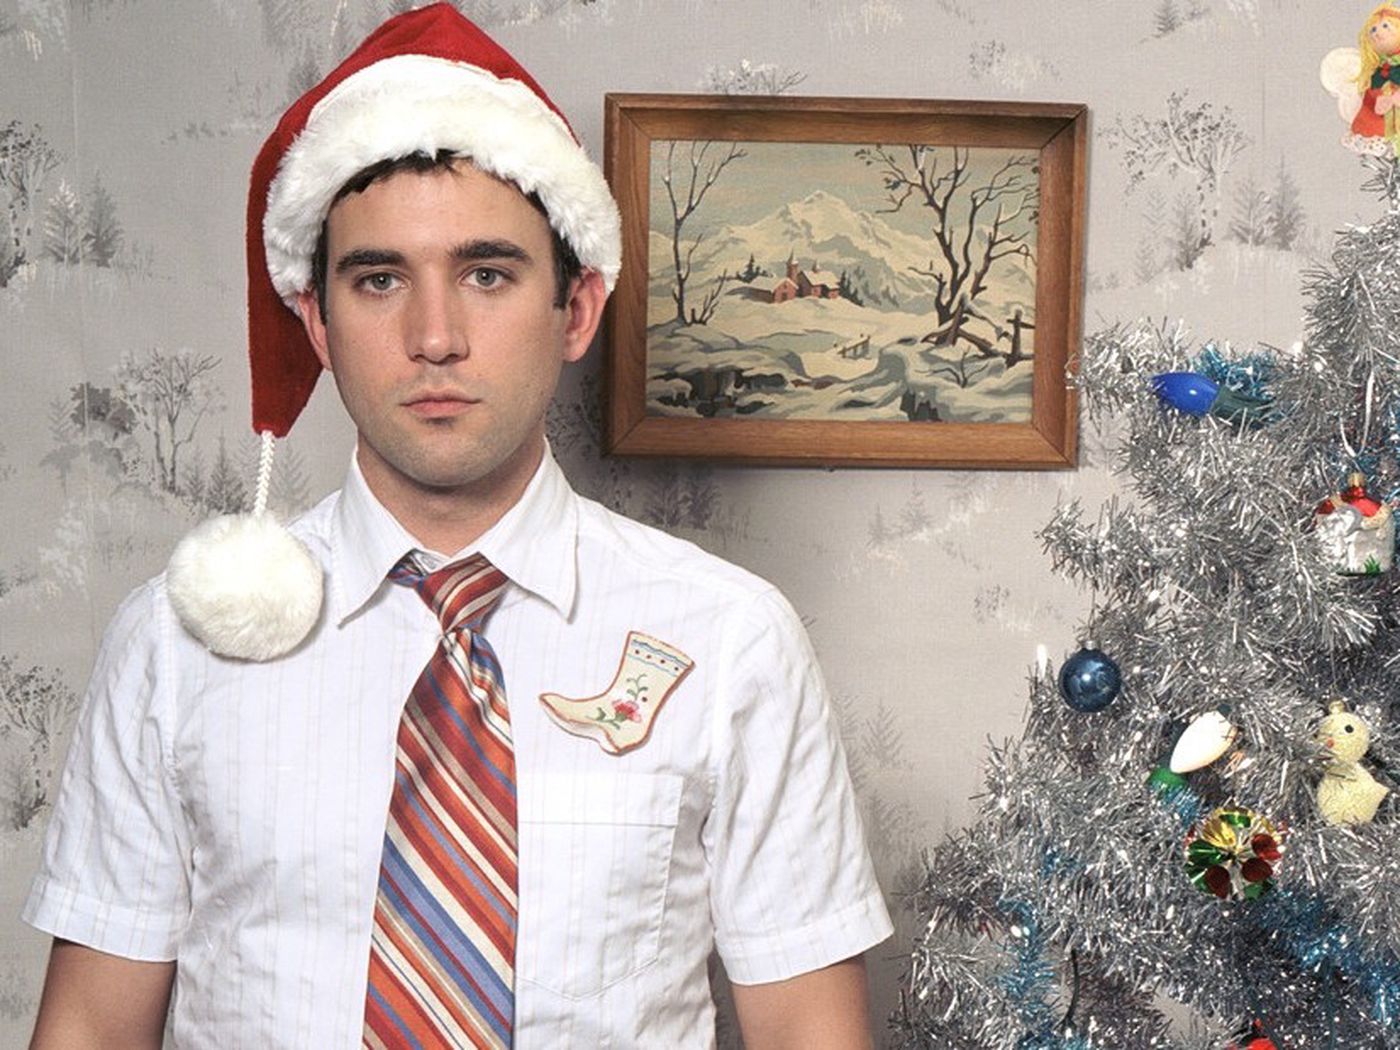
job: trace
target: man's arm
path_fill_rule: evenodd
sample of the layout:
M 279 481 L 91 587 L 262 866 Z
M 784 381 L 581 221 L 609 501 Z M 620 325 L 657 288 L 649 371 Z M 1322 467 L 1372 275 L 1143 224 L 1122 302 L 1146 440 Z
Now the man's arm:
M 744 1044 L 750 1050 L 867 1050 L 872 1047 L 866 999 L 866 975 L 863 957 L 856 957 L 783 981 L 749 985 L 731 985 Z
M 143 962 L 110 955 L 70 941 L 54 940 L 30 1050 L 101 1050 L 106 1047 L 127 1050 L 158 1049 L 161 1045 L 175 970 L 175 962 Z

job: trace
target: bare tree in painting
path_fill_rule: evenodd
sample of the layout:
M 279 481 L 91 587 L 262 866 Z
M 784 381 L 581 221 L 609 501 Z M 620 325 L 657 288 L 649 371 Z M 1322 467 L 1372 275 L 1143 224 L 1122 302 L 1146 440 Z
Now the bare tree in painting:
M 55 671 L 35 666 L 20 670 L 10 655 L 0 655 L 0 737 L 19 740 L 19 751 L 4 801 L 10 825 L 16 829 L 26 827 L 48 802 L 53 748 L 77 710 L 78 698 Z
M 1038 162 L 1030 155 L 1010 155 L 998 168 L 982 175 L 974 165 L 972 151 L 965 147 L 946 148 L 912 144 L 902 147 L 871 146 L 856 150 L 856 156 L 880 172 L 888 206 L 877 210 L 884 213 L 900 212 L 910 201 L 931 211 L 931 232 L 936 253 L 927 265 L 908 268 L 934 282 L 937 327 L 934 341 L 945 346 L 967 336 L 962 324 L 988 286 L 994 266 L 1001 260 L 1018 256 L 1029 260 L 1034 256 L 1028 241 L 1039 215 Z M 989 356 L 995 351 L 979 344 L 979 349 Z
M 28 246 L 32 238 L 34 217 L 36 205 L 48 176 L 61 163 L 61 157 L 43 137 L 39 126 L 26 126 L 15 120 L 0 129 L 0 187 L 5 191 L 10 236 L 0 252 L 0 287 L 4 287 L 27 261 Z
M 129 354 L 124 356 L 116 371 L 121 398 L 134 410 L 142 428 L 152 435 L 157 480 L 161 488 L 170 493 L 178 492 L 180 451 L 191 442 L 201 419 L 213 407 L 217 393 L 210 376 L 219 363 L 217 358 L 183 349 L 169 352 L 157 347 L 140 356 Z
M 947 377 L 961 388 L 966 388 L 975 380 L 983 375 L 992 363 L 982 359 L 979 364 L 972 359 L 972 351 L 965 349 L 956 363 L 949 361 L 940 362 L 929 369 L 927 374 Z
M 690 311 L 690 323 L 702 325 L 708 324 L 713 316 L 725 287 L 731 278 L 728 271 L 724 269 L 705 292 L 698 310 L 692 307 Z
M 1129 179 L 1129 191 L 1137 187 L 1150 175 L 1164 170 L 1170 175 L 1185 173 L 1194 177 L 1196 188 L 1197 227 L 1193 244 L 1183 254 L 1197 259 L 1212 242 L 1220 201 L 1221 184 L 1235 158 L 1246 148 L 1250 141 L 1235 120 L 1228 106 L 1216 111 L 1208 102 L 1190 108 L 1184 92 L 1173 92 L 1168 99 L 1166 116 L 1159 118 L 1139 116 L 1127 122 L 1120 118 L 1107 134 L 1109 144 L 1120 150 Z
M 691 274 L 694 253 L 703 239 L 703 234 L 698 234 L 687 246 L 683 227 L 696 211 L 725 168 L 748 154 L 736 143 L 717 143 L 710 141 L 691 141 L 687 143 L 672 141 L 667 144 L 665 172 L 662 177 L 670 205 L 672 222 L 671 243 L 674 278 L 671 295 L 676 307 L 676 321 L 682 325 L 704 323 L 695 309 L 687 312 L 686 293 Z M 712 154 L 711 149 L 721 147 L 723 156 Z M 709 312 L 713 314 L 713 302 Z M 678 158 L 678 152 L 685 154 Z

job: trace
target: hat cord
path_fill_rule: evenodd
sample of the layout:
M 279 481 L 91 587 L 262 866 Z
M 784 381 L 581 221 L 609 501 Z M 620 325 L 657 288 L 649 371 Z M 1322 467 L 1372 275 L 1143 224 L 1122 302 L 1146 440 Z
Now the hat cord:
M 275 439 L 271 430 L 261 431 L 261 445 L 255 498 L 252 512 L 254 516 L 261 516 L 266 513 L 273 467 Z

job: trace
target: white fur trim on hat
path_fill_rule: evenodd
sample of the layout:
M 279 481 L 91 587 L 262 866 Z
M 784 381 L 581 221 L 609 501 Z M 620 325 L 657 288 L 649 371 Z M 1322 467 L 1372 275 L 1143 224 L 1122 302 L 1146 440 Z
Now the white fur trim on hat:
M 603 176 L 559 117 L 525 82 L 501 78 L 477 66 L 419 54 L 404 54 L 383 59 L 344 79 L 313 108 L 305 128 L 286 152 L 270 188 L 263 232 L 269 270 L 275 289 L 289 306 L 311 283 L 311 260 L 323 221 L 337 192 L 350 178 L 373 163 L 418 152 L 452 151 L 470 159 L 477 167 L 539 196 L 554 228 L 569 243 L 584 266 L 598 271 L 611 291 L 621 265 L 620 213 Z
M 218 516 L 200 524 L 179 542 L 167 566 L 167 589 L 172 606 L 185 628 L 215 654 L 253 661 L 271 660 L 294 649 L 313 629 L 319 617 L 323 590 L 321 569 L 304 545 L 267 513 Z

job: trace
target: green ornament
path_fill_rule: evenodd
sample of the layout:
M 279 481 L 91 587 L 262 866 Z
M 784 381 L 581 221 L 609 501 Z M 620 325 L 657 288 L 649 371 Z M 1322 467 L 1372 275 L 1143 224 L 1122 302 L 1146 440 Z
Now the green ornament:
M 1180 792 L 1187 790 L 1188 783 L 1185 777 L 1173 772 L 1167 766 L 1160 766 L 1153 770 L 1148 779 L 1148 785 L 1160 798 L 1167 799 Z

